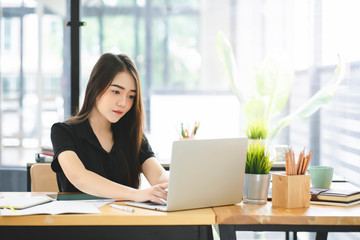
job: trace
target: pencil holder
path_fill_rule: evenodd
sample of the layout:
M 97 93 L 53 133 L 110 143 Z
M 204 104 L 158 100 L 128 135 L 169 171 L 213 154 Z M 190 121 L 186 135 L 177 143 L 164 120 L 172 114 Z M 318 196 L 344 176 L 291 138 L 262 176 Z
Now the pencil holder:
M 309 207 L 310 203 L 310 175 L 287 175 L 284 173 L 277 173 L 272 175 L 272 206 L 282 208 L 305 208 Z

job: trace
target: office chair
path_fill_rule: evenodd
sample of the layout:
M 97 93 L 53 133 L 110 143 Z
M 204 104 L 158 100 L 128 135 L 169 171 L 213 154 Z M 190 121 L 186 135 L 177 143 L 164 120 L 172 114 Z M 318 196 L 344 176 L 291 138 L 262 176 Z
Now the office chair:
M 56 173 L 52 171 L 50 163 L 37 163 L 32 165 L 30 169 L 31 187 L 31 191 L 36 192 L 59 192 L 58 188 L 56 176 Z

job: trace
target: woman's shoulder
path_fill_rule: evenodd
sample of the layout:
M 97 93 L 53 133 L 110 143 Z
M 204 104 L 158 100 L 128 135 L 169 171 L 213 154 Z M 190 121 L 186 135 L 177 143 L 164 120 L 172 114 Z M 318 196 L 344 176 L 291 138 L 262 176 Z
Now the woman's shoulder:
M 65 122 L 57 122 L 52 125 L 52 129 L 57 128 L 70 129 L 71 127 L 69 123 Z
M 81 135 L 90 131 L 91 129 L 89 124 L 87 120 L 80 122 L 68 122 L 70 121 L 58 122 L 54 123 L 51 128 L 51 132 L 55 132 L 58 133 L 63 132 L 67 132 L 71 134 L 72 135 L 74 134 Z
M 76 129 L 79 124 L 73 124 L 66 121 L 62 122 L 57 122 L 52 125 L 51 130 L 52 132 L 56 131 L 54 132 L 63 131 L 72 132 Z

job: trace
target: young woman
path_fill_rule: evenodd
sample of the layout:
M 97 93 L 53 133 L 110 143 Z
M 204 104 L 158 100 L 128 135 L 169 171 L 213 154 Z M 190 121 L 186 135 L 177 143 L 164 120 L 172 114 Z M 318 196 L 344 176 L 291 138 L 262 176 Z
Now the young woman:
M 141 95 L 139 75 L 135 65 L 129 57 L 123 54 L 116 55 L 109 53 L 102 55 L 92 70 L 85 94 L 83 106 L 77 115 L 62 123 L 55 123 L 51 130 L 51 138 L 55 156 L 52 165 L 53 171 L 57 173 L 58 189 L 63 192 L 82 192 L 98 196 L 122 200 L 143 201 L 152 201 L 162 204 L 167 198 L 167 189 L 168 176 L 166 172 L 157 161 L 143 131 L 144 121 L 144 114 Z M 139 189 L 139 178 L 141 171 L 152 186 L 147 189 Z

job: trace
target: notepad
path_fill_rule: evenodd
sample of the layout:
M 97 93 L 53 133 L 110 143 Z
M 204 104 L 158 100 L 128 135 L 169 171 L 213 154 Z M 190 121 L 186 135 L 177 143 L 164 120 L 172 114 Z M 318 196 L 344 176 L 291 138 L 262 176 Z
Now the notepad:
M 356 200 L 358 201 L 348 202 L 343 202 L 327 201 L 310 201 L 311 204 L 322 205 L 338 206 L 347 207 L 355 205 L 360 204 L 360 200 Z
M 9 209 L 1 209 L 0 212 L 1 216 L 22 216 L 31 215 L 48 214 L 52 215 L 63 214 L 68 214 L 72 213 L 79 214 L 98 214 L 102 212 L 93 204 L 88 202 L 74 201 L 53 201 L 48 203 L 20 210 L 13 211 Z
M 348 203 L 360 200 L 360 189 L 351 190 L 347 189 L 329 189 L 313 188 L 313 186 L 310 190 L 311 196 L 311 200 L 314 201 L 326 201 L 341 202 Z
M 5 208 L 22 209 L 27 208 L 45 203 L 53 201 L 54 199 L 48 196 L 44 195 L 45 196 L 5 196 L 1 198 L 0 199 L 0 208 Z

